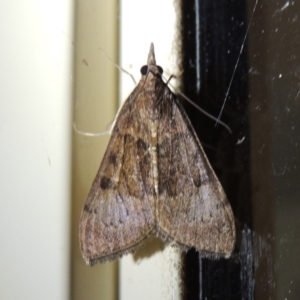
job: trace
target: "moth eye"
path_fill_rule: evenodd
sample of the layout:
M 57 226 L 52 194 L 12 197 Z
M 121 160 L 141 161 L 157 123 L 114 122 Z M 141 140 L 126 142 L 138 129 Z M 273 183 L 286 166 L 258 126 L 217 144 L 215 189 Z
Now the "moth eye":
M 163 70 L 162 67 L 158 66 L 157 67 L 161 75 L 163 74 Z
M 140 71 L 143 76 L 147 75 L 148 71 L 148 66 L 144 65 L 145 66 L 141 67 Z

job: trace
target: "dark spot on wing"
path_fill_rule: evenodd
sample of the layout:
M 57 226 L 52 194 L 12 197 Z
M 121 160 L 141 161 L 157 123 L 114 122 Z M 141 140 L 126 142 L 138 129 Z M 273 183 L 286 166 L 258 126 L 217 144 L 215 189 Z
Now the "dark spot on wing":
M 110 153 L 109 160 L 110 163 L 115 166 L 117 165 L 117 157 L 116 153 Z
M 84 206 L 84 211 L 86 212 L 90 212 L 89 207 L 86 203 Z
M 100 183 L 100 187 L 105 190 L 105 189 L 109 189 L 111 186 L 111 179 L 106 177 L 102 177 Z
M 200 175 L 198 176 L 193 178 L 194 183 L 196 187 L 200 187 L 201 185 L 201 179 Z
M 137 143 L 138 154 L 140 155 L 144 155 L 145 153 L 143 152 L 147 151 L 148 147 L 148 145 L 140 138 L 139 138 L 136 143 Z

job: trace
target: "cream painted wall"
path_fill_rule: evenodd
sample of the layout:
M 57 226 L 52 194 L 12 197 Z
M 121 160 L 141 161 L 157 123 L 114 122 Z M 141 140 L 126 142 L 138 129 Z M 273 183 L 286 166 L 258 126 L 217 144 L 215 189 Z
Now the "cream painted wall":
M 39 1 L 35 0 L 22 1 L 2 0 L 0 4 L 0 109 L 0 174 L 1 182 L 0 195 L 1 207 L 0 230 L 0 298 L 12 300 L 17 299 L 40 300 L 69 299 L 70 184 L 72 92 L 73 14 L 73 2 L 68 0 Z
M 87 132 L 104 132 L 112 121 L 117 110 L 118 80 L 118 71 L 114 66 L 99 50 L 100 47 L 114 62 L 118 62 L 118 5 L 116 0 L 77 0 L 76 4 L 74 74 L 74 120 L 78 129 Z M 86 266 L 80 253 L 78 236 L 80 215 L 87 195 L 98 169 L 109 139 L 109 135 L 98 137 L 88 137 L 74 132 L 73 138 L 73 158 L 72 237 L 72 259 L 71 296 L 72 300 L 117 299 L 118 286 L 117 269 L 117 262 L 111 263 L 99 264 L 93 267 Z

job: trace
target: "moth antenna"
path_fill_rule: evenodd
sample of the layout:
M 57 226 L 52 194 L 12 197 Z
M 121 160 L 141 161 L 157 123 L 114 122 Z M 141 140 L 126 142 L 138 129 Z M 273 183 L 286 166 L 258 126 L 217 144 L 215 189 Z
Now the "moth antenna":
M 130 76 L 136 86 L 137 84 L 137 83 L 133 75 L 119 65 L 114 62 L 100 47 L 99 50 L 103 56 L 104 55 L 118 70 L 123 72 Z
M 206 111 L 196 104 L 194 102 L 181 92 L 176 90 L 176 88 L 169 83 L 172 78 L 175 77 L 176 79 L 176 77 L 172 75 L 169 79 L 169 80 L 166 81 L 168 85 L 172 87 L 178 95 L 182 96 L 186 101 L 196 108 L 202 113 L 208 117 L 215 121 L 219 124 L 221 125 L 228 130 L 229 133 L 232 134 L 232 131 L 230 127 L 222 121 L 217 118 L 211 114 Z M 165 81 L 165 78 L 164 79 Z
M 77 134 L 89 137 L 98 137 L 106 135 L 111 133 L 111 128 L 108 130 L 103 132 L 95 133 L 85 132 L 78 129 L 74 121 L 73 123 L 73 128 L 74 130 Z
M 73 127 L 76 133 L 78 133 L 78 134 L 90 137 L 98 137 L 103 136 L 108 134 L 111 135 L 117 119 L 122 108 L 125 102 L 125 101 L 121 104 L 123 105 L 120 105 L 116 114 L 113 121 L 109 123 L 109 129 L 105 131 L 97 133 L 94 133 L 86 132 L 78 130 L 76 125 L 74 121 L 73 123 Z
M 108 134 L 111 135 L 113 129 L 120 112 L 121 109 L 124 103 L 123 101 L 122 105 L 120 105 L 116 114 L 112 122 L 111 121 L 108 127 L 109 127 L 109 129 L 103 132 L 95 133 L 87 132 L 79 130 L 74 122 L 73 123 L 73 128 L 76 133 L 84 136 L 91 137 L 98 137 L 103 136 Z M 137 85 L 137 83 L 133 75 L 123 68 L 114 62 L 102 49 L 103 48 L 99 48 L 99 50 L 103 56 L 107 59 L 120 71 L 130 76 L 135 85 Z
M 174 75 L 171 75 L 167 81 L 166 80 L 166 85 L 170 85 L 171 87 L 175 89 L 170 83 L 170 82 L 174 77 L 174 79 L 178 78 Z

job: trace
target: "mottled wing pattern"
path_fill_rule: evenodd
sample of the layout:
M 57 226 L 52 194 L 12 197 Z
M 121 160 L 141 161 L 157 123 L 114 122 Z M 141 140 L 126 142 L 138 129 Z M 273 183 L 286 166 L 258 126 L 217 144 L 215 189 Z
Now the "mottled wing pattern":
M 85 262 L 90 265 L 105 261 L 114 259 L 134 250 L 155 228 L 154 196 L 153 189 L 153 178 L 151 166 L 151 158 L 148 150 L 149 146 L 150 133 L 144 121 L 145 110 L 144 106 L 143 93 L 139 92 L 141 86 L 138 86 L 125 103 L 119 115 L 104 157 L 99 170 L 87 198 L 82 212 L 80 224 L 80 245 Z
M 230 205 L 222 188 L 202 148 L 194 130 L 186 114 L 174 94 L 169 91 L 165 93 L 162 106 L 158 132 L 158 157 L 159 179 L 159 197 L 157 205 L 158 234 L 167 240 L 174 242 L 182 248 L 186 250 L 193 247 L 205 257 L 229 257 L 233 249 L 235 241 L 235 230 L 234 217 Z

